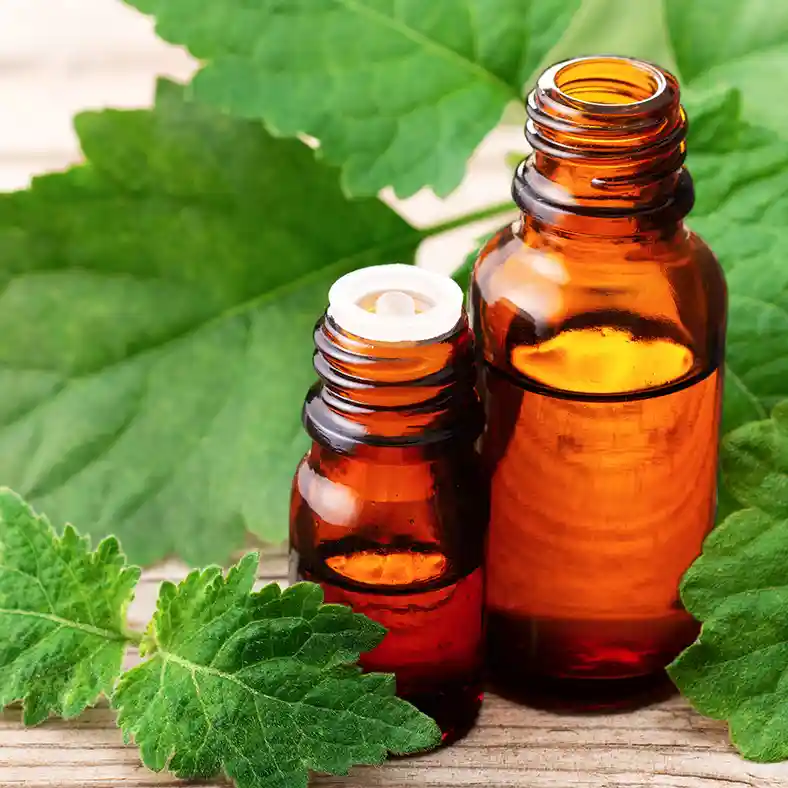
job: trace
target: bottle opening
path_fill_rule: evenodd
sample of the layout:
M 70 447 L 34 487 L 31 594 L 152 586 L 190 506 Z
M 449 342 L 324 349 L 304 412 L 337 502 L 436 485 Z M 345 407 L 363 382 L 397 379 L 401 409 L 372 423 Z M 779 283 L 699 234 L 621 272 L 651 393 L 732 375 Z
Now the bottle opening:
M 545 70 L 527 100 L 526 137 L 534 153 L 518 167 L 513 180 L 513 196 L 518 206 L 532 219 L 551 225 L 561 224 L 565 231 L 592 232 L 596 235 L 618 235 L 674 224 L 686 215 L 694 202 L 691 182 L 683 166 L 686 153 L 686 116 L 680 104 L 679 87 L 674 75 L 650 63 L 625 57 L 591 56 L 561 62 Z M 594 217 L 593 229 L 588 222 Z
M 342 277 L 334 283 L 329 292 L 328 316 L 344 331 L 364 339 L 387 342 L 409 342 L 435 339 L 451 332 L 462 318 L 463 292 L 452 279 L 412 265 L 390 264 L 359 269 Z
M 638 111 L 648 110 L 662 103 L 662 99 L 669 90 L 664 72 L 646 62 L 623 57 L 604 57 L 586 57 L 560 63 L 547 70 L 539 80 L 538 86 L 561 103 L 570 105 L 585 111 Z

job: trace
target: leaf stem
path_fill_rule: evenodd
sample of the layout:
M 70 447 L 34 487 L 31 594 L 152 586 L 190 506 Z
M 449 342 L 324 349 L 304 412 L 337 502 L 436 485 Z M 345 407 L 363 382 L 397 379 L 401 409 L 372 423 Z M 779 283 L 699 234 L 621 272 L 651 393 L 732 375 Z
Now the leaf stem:
M 441 234 L 464 226 L 473 223 L 507 213 L 513 213 L 518 210 L 512 201 L 509 201 L 489 206 L 423 229 L 422 232 L 425 237 L 429 237 Z

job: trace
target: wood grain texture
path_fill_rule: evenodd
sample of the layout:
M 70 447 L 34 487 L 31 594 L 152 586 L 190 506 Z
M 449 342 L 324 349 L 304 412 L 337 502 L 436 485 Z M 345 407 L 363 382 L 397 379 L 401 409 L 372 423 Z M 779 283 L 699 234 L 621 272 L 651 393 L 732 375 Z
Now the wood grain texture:
M 516 705 L 490 694 L 486 700 L 477 728 L 464 740 L 447 749 L 418 758 L 395 760 L 380 768 L 356 768 L 348 778 L 315 777 L 314 788 L 404 788 L 409 785 L 436 788 L 507 788 L 512 785 L 527 788 L 772 788 L 788 786 L 788 764 L 772 765 L 751 764 L 739 758 L 728 743 L 725 725 L 698 716 L 678 696 L 631 713 L 588 716 L 559 715 Z M 0 715 L 0 788 L 146 788 L 187 785 L 166 774 L 154 774 L 141 765 L 136 748 L 124 745 L 112 711 L 103 704 L 73 721 L 51 721 L 34 729 L 21 726 L 19 709 L 11 709 Z M 133 627 L 143 628 L 153 610 L 159 584 L 163 579 L 181 580 L 188 570 L 175 561 L 145 572 L 129 616 Z M 285 582 L 288 561 L 280 550 L 273 550 L 261 563 L 260 582 Z M 220 788 L 222 782 L 202 783 L 203 788 Z M 136 654 L 129 654 L 129 665 L 137 659 Z

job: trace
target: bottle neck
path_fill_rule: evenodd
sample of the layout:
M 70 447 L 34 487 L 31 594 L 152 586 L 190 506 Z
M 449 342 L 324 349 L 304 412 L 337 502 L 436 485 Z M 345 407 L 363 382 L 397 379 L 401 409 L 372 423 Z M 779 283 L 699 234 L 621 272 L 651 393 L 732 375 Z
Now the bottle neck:
M 691 178 L 683 166 L 686 153 L 686 116 L 680 104 L 678 84 L 672 75 L 649 64 L 623 57 L 583 58 L 556 65 L 544 73 L 527 100 L 526 137 L 534 152 L 518 167 L 513 180 L 513 198 L 523 212 L 539 222 L 570 232 L 605 236 L 635 234 L 681 222 L 691 208 L 694 198 Z
M 472 337 L 465 315 L 449 334 L 429 341 L 394 343 L 368 341 L 345 332 L 327 315 L 316 325 L 314 365 L 320 380 L 311 390 L 304 405 L 303 417 L 306 430 L 315 441 L 342 453 L 364 451 L 363 447 L 421 447 L 458 439 L 473 442 L 481 432 L 483 416 L 475 388 L 475 368 Z

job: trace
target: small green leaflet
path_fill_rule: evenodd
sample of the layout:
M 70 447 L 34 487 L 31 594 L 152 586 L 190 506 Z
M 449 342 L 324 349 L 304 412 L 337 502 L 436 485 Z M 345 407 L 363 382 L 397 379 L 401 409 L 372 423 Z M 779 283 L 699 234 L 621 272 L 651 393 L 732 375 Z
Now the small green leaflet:
M 70 525 L 59 537 L 44 516 L 37 516 L 21 498 L 7 489 L 0 489 L 0 689 L 0 709 L 16 701 L 24 701 L 24 724 L 39 724 L 51 714 L 66 718 L 74 717 L 96 701 L 102 693 L 109 695 L 120 673 L 123 656 L 126 649 L 125 614 L 141 570 L 127 566 L 115 537 L 106 538 L 91 552 L 88 538 L 79 536 Z
M 311 149 L 297 141 L 272 139 L 259 123 L 237 120 L 184 100 L 181 87 L 162 81 L 153 110 L 86 113 L 75 122 L 88 162 L 85 166 L 36 179 L 31 190 L 0 196 L 0 480 L 18 491 L 58 525 L 66 521 L 86 523 L 94 535 L 117 534 L 132 560 L 144 565 L 174 553 L 193 565 L 222 560 L 242 546 L 246 529 L 274 542 L 286 537 L 289 490 L 294 468 L 309 443 L 300 425 L 300 405 L 314 378 L 311 340 L 314 323 L 324 309 L 332 280 L 361 265 L 411 260 L 422 235 L 376 198 L 349 202 L 341 193 L 336 172 L 315 161 Z
M 427 185 L 443 196 L 460 184 L 468 158 L 485 135 L 498 123 L 507 104 L 522 100 L 524 85 L 562 34 L 581 0 L 298 0 L 223 0 L 126 0 L 140 10 L 156 17 L 158 35 L 186 47 L 205 64 L 192 85 L 197 97 L 241 117 L 262 118 L 275 134 L 291 137 L 304 132 L 319 139 L 325 160 L 342 166 L 344 189 L 353 194 L 373 195 L 388 185 L 405 198 Z
M 680 592 L 686 608 L 703 623 L 700 638 L 669 667 L 669 674 L 680 690 L 702 714 L 729 721 L 732 741 L 746 758 L 768 762 L 788 759 L 788 618 L 785 613 L 788 603 L 788 399 L 774 408 L 772 419 L 744 425 L 726 437 L 723 470 L 728 485 L 747 508 L 732 514 L 707 537 L 702 555 L 687 572 Z
M 251 554 L 223 576 L 218 568 L 194 571 L 179 586 L 163 583 L 157 609 L 142 645 L 147 659 L 123 677 L 113 698 L 126 739 L 136 739 L 145 765 L 157 771 L 167 767 L 180 777 L 209 778 L 222 771 L 241 788 L 307 788 L 308 770 L 344 775 L 352 764 L 380 764 L 389 750 L 402 754 L 438 745 L 441 733 L 434 722 L 394 695 L 394 677 L 380 674 L 362 675 L 354 664 L 360 653 L 379 644 L 385 631 L 372 621 L 341 606 L 324 604 L 319 586 L 299 583 L 282 592 L 275 583 L 250 595 L 258 560 Z
M 748 423 L 724 438 L 725 451 L 723 455 L 722 471 L 733 494 L 747 507 L 755 507 L 777 518 L 788 518 L 788 398 L 774 407 L 770 420 Z
M 115 537 L 108 537 L 91 553 L 88 540 L 68 525 L 61 537 L 16 494 L 3 488 L 0 497 L 0 706 L 23 700 L 25 724 L 36 724 L 51 716 L 74 717 L 104 694 L 111 697 L 127 741 L 135 739 L 145 764 L 158 771 L 167 768 L 186 778 L 212 778 L 224 771 L 241 788 L 306 788 L 309 770 L 344 775 L 353 764 L 381 764 L 388 751 L 404 754 L 432 748 L 441 741 L 436 723 L 396 696 L 394 676 L 362 672 L 356 664 L 360 654 L 379 645 L 386 629 L 344 606 L 324 604 L 320 586 L 301 582 L 283 592 L 276 583 L 253 593 L 258 555 L 249 554 L 224 575 L 218 566 L 194 571 L 181 584 L 162 583 L 156 612 L 144 636 L 126 629 L 126 612 L 141 570 L 127 564 Z M 129 643 L 139 643 L 143 663 L 121 675 L 122 661 Z

